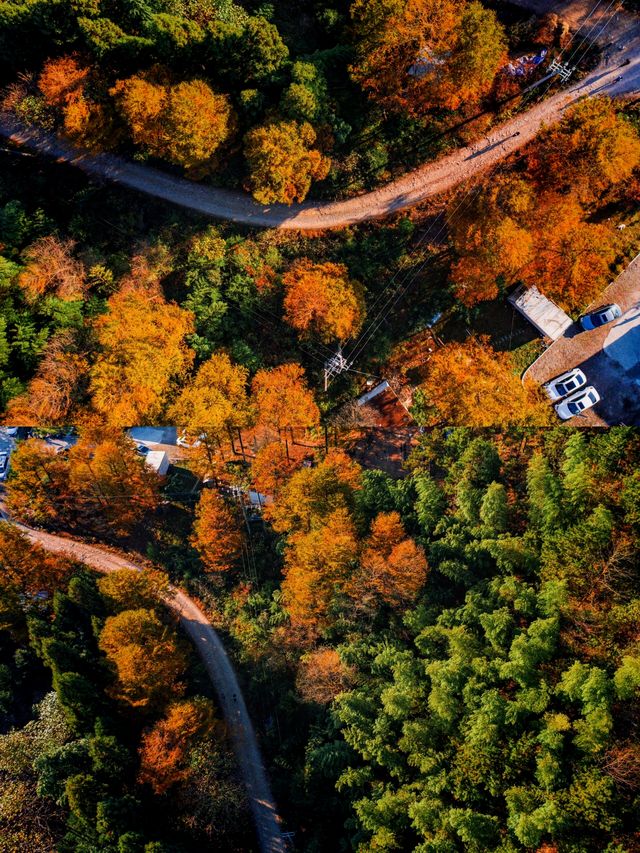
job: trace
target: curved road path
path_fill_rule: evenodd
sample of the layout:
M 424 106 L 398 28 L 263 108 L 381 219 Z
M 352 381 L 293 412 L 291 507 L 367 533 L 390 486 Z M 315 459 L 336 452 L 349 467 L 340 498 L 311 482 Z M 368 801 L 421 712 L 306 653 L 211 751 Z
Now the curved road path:
M 599 38 L 604 51 L 603 63 L 581 81 L 545 99 L 490 133 L 482 140 L 419 168 L 379 189 L 344 201 L 262 206 L 241 192 L 203 186 L 148 166 L 140 165 L 112 155 L 82 152 L 52 135 L 42 134 L 18 124 L 8 116 L 0 116 L 0 135 L 17 144 L 80 168 L 92 178 L 107 180 L 212 217 L 253 226 L 298 230 L 318 230 L 343 227 L 367 220 L 380 218 L 414 206 L 427 199 L 452 189 L 462 182 L 481 174 L 531 141 L 542 127 L 558 121 L 567 107 L 584 97 L 595 94 L 625 96 L 640 93 L 640 20 L 620 11 Z M 580 20 L 591 5 L 582 0 L 556 4 L 572 23 Z M 574 41 L 574 46 L 579 48 L 581 38 L 598 18 L 597 12 Z M 541 0 L 526 0 L 522 5 L 545 5 Z M 601 19 L 600 28 L 607 23 L 610 13 Z
M 218 701 L 230 731 L 232 741 L 253 814 L 261 853 L 284 853 L 285 847 L 281 833 L 279 820 L 255 734 L 236 675 L 220 639 L 202 611 L 184 592 L 173 588 L 165 603 L 177 616 L 196 647 L 218 696 Z M 14 525 L 32 541 L 49 551 L 68 555 L 103 573 L 125 568 L 135 571 L 144 570 L 143 564 L 134 562 L 98 547 L 30 528 L 8 518 L 0 506 L 0 516 Z

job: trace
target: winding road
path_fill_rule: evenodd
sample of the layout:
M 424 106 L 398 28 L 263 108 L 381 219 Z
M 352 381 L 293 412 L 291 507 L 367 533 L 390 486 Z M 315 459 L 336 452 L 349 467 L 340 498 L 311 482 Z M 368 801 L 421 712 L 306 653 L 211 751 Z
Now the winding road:
M 45 134 L 21 125 L 7 115 L 0 116 L 0 135 L 16 144 L 77 167 L 94 179 L 107 180 L 211 217 L 253 226 L 295 230 L 318 230 L 339 228 L 392 214 L 410 208 L 429 198 L 451 190 L 461 183 L 481 174 L 531 141 L 542 127 L 558 121 L 567 107 L 590 95 L 628 96 L 640 93 L 640 19 L 625 12 L 618 12 L 613 19 L 610 11 L 594 13 L 568 53 L 568 58 L 595 21 L 594 35 L 603 49 L 603 62 L 582 80 L 550 96 L 491 132 L 480 141 L 427 164 L 376 190 L 347 200 L 332 202 L 306 202 L 295 205 L 260 205 L 245 193 L 201 185 L 148 166 L 137 164 L 113 155 L 83 152 L 51 134 Z M 543 0 L 521 0 L 527 7 L 553 8 L 574 25 L 579 24 L 592 8 L 592 0 L 569 0 L 551 4 Z
M 178 616 L 182 626 L 194 643 L 217 694 L 218 702 L 228 727 L 241 774 L 246 787 L 261 853 L 284 853 L 285 847 L 280 828 L 280 821 L 262 760 L 254 729 L 235 673 L 221 640 L 200 608 L 183 591 L 173 588 L 164 603 Z M 67 555 L 104 574 L 123 568 L 135 571 L 143 571 L 144 565 L 119 556 L 99 547 L 30 528 L 9 518 L 0 506 L 0 518 L 9 521 L 33 542 L 50 551 Z

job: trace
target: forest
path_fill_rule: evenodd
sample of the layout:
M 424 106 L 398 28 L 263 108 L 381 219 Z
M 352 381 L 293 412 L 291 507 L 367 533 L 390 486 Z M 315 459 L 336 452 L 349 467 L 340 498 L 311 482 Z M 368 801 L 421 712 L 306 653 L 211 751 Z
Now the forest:
M 354 368 L 378 376 L 392 372 L 415 389 L 413 414 L 419 423 L 486 426 L 507 421 L 545 425 L 550 412 L 529 389 L 523 389 L 518 377 L 537 352 L 527 347 L 512 352 L 498 341 L 495 319 L 505 295 L 519 283 L 534 284 L 574 316 L 585 308 L 636 252 L 639 145 L 637 109 L 632 105 L 621 110 L 604 97 L 572 107 L 560 123 L 542 133 L 517 161 L 449 199 L 445 222 L 419 210 L 395 219 L 319 235 L 240 229 L 229 224 L 210 225 L 198 217 L 137 199 L 122 190 L 88 185 L 82 177 L 44 166 L 33 176 L 30 158 L 12 157 L 12 172 L 0 184 L 0 365 L 5 423 L 62 425 L 96 415 L 117 426 L 168 421 L 196 428 L 220 422 L 240 427 L 255 418 L 255 404 L 247 412 L 217 367 L 227 361 L 242 398 L 267 370 L 275 384 L 285 370 L 309 388 L 323 417 L 353 397 L 362 385 L 362 375 L 347 373 L 325 393 L 322 387 L 323 365 L 342 342 L 360 356 Z M 434 324 L 441 345 L 416 373 L 402 349 L 404 339 Z M 482 407 L 468 404 L 459 387 L 485 388 Z M 315 415 L 293 412 L 286 425 L 309 426 L 316 422 Z M 393 283 L 411 286 L 411 297 L 397 301 Z M 223 400 L 203 393 L 217 375 Z
M 632 853 L 637 849 L 640 764 L 637 733 L 640 690 L 638 535 L 640 528 L 640 440 L 636 431 L 621 427 L 606 431 L 448 428 L 426 430 L 399 479 L 359 465 L 343 447 L 319 453 L 308 464 L 288 458 L 278 441 L 266 446 L 241 476 L 235 464 L 199 492 L 188 493 L 171 478 L 159 486 L 123 434 L 95 426 L 82 428 L 68 454 L 55 454 L 38 433 L 19 442 L 5 500 L 12 515 L 36 526 L 148 556 L 155 568 L 139 575 L 126 570 L 100 578 L 33 547 L 12 526 L 1 524 L 3 710 L 16 729 L 0 737 L 1 823 L 4 834 L 37 825 L 44 839 L 65 839 L 57 849 L 86 850 L 98 840 L 103 850 L 188 850 L 179 805 L 198 790 L 198 812 L 189 830 L 215 838 L 219 849 L 252 849 L 224 819 L 231 799 L 241 808 L 211 701 L 181 636 L 158 603 L 169 579 L 196 595 L 224 636 L 240 674 L 283 816 L 299 850 L 534 851 L 565 853 Z M 241 477 L 272 498 L 259 517 L 248 519 L 230 487 Z M 197 758 L 204 742 L 218 757 L 204 771 Z M 159 658 L 138 655 L 161 637 L 167 651 Z M 127 820 L 132 808 L 146 817 L 135 838 Z M 10 759 L 19 738 L 22 765 Z M 25 711 L 36 700 L 36 717 Z M 118 645 L 119 630 L 130 642 Z
M 7 88 L 3 108 L 21 120 L 95 151 L 122 151 L 140 160 L 157 162 L 195 179 L 246 188 L 260 203 L 303 201 L 311 188 L 327 196 L 351 195 L 486 129 L 501 110 L 511 108 L 528 81 L 504 72 L 510 56 L 562 46 L 568 36 L 557 15 L 534 17 L 512 4 L 418 0 L 338 0 L 329 4 L 315 0 L 235 3 L 231 0 L 4 0 L 0 5 L 0 73 Z M 583 61 L 588 67 L 593 58 L 589 52 Z

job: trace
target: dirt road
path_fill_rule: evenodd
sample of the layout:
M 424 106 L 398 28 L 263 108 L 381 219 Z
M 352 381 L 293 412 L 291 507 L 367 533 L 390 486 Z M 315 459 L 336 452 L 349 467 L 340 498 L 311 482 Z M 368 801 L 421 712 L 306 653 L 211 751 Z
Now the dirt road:
M 136 164 L 112 155 L 94 155 L 80 151 L 51 135 L 41 134 L 17 124 L 9 116 L 0 117 L 0 134 L 14 142 L 60 161 L 73 164 L 95 179 L 112 181 L 126 187 L 212 217 L 255 226 L 299 230 L 331 229 L 385 216 L 412 207 L 429 198 L 450 190 L 461 183 L 481 174 L 531 141 L 543 125 L 549 125 L 559 120 L 567 107 L 584 97 L 595 94 L 622 96 L 640 93 L 640 21 L 628 13 L 620 12 L 609 22 L 612 9 L 605 13 L 610 0 L 603 0 L 602 9 L 593 16 L 574 43 L 576 48 L 593 23 L 601 22 L 592 35 L 598 36 L 605 50 L 605 61 L 583 80 L 549 97 L 490 133 L 481 141 L 421 167 L 381 188 L 348 200 L 333 202 L 307 202 L 292 206 L 280 205 L 262 206 L 243 193 L 200 185 L 147 166 Z M 582 19 L 591 5 L 591 0 L 572 0 L 558 4 L 574 24 Z M 549 6 L 548 0 L 523 0 L 523 5 Z
M 261 853 L 284 853 L 285 848 L 281 833 L 279 820 L 255 734 L 236 675 L 219 637 L 197 605 L 183 591 L 173 590 L 171 596 L 165 602 L 178 616 L 183 627 L 190 636 L 198 651 L 217 694 L 218 702 L 228 727 L 253 814 Z M 98 547 L 26 527 L 12 521 L 32 542 L 37 543 L 47 550 L 68 555 L 103 573 L 124 568 L 140 572 L 144 566 Z M 0 518 L 7 516 L 0 511 Z

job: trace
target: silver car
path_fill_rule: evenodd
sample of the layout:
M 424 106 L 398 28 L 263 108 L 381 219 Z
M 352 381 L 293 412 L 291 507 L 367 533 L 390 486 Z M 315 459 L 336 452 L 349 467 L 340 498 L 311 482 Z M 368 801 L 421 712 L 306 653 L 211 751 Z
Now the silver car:
M 600 395 L 593 386 L 589 386 L 566 398 L 559 403 L 555 405 L 555 411 L 562 420 L 567 420 L 596 405 L 600 400 Z
M 551 400 L 556 401 L 578 390 L 587 384 L 587 379 L 583 371 L 578 368 L 574 368 L 551 380 L 544 385 L 544 389 Z
M 616 319 L 621 316 L 622 311 L 619 305 L 613 304 L 603 306 L 595 311 L 580 318 L 580 324 L 584 330 L 592 330 L 600 327 Z

